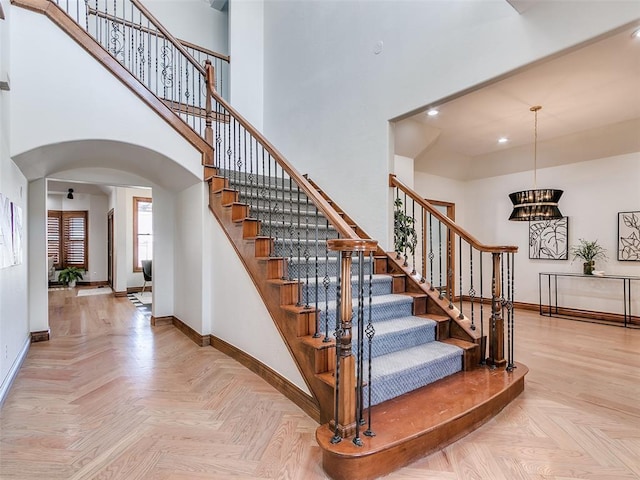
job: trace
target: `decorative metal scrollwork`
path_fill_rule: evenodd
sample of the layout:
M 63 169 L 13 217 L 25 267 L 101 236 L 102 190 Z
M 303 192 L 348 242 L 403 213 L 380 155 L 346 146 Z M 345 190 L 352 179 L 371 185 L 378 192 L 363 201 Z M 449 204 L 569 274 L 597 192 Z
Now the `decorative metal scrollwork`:
M 161 49 L 161 80 L 164 87 L 168 88 L 172 88 L 174 84 L 173 69 L 173 51 L 171 47 L 167 46 L 163 46 Z
M 125 62 L 124 51 L 124 45 L 122 39 L 124 36 L 124 26 L 122 32 L 116 22 L 111 22 L 111 27 L 109 31 L 109 45 L 108 49 L 113 56 L 120 62 L 123 63 Z

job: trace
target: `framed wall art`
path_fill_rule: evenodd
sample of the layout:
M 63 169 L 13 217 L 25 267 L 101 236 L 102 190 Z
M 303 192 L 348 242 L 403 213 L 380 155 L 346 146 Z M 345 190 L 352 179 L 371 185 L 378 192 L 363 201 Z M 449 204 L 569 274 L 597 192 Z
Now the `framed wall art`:
M 618 261 L 640 261 L 640 211 L 632 211 L 628 212 L 618 212 Z
M 560 219 L 537 221 L 533 221 L 529 222 L 529 259 L 558 260 L 568 260 L 568 217 L 564 217 Z

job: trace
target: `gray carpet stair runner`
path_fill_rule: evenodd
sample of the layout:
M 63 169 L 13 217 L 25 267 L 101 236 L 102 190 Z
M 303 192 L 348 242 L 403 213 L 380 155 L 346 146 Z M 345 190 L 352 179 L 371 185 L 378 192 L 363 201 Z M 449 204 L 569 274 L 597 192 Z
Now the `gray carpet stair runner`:
M 455 346 L 436 341 L 436 322 L 428 318 L 413 316 L 413 300 L 410 296 L 392 293 L 392 278 L 388 275 L 372 275 L 371 302 L 368 283 L 371 264 L 367 259 L 365 263 L 365 280 L 363 305 L 365 328 L 370 320 L 375 332 L 371 344 L 371 405 L 379 404 L 462 370 L 463 350 Z M 315 209 L 304 194 L 284 183 L 284 190 L 280 180 L 269 180 L 262 177 L 254 177 L 249 180 L 242 176 L 230 184 L 240 192 L 240 201 L 251 205 L 250 214 L 261 221 L 261 235 L 275 237 L 275 256 L 286 257 L 289 277 L 302 281 L 301 303 L 317 308 L 319 312 L 320 331 L 324 331 L 324 321 L 328 319 L 328 331 L 331 336 L 335 330 L 338 261 L 335 254 L 325 255 L 325 242 L 327 238 L 338 238 L 337 233 Z M 357 277 L 352 277 L 354 302 L 353 307 L 353 352 L 357 355 L 358 325 Z M 363 361 L 369 362 L 369 341 L 364 337 Z M 357 274 L 357 264 L 355 256 L 351 275 Z M 365 386 L 365 404 L 368 404 L 368 390 Z M 365 363 L 365 375 L 369 364 Z

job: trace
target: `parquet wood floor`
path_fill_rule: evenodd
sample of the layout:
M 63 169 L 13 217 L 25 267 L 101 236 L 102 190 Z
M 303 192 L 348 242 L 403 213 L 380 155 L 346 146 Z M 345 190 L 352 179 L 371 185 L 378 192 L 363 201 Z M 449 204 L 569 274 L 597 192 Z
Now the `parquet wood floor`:
M 110 479 L 198 480 L 203 479 L 326 479 L 320 465 L 320 453 L 314 439 L 315 422 L 257 376 L 211 347 L 199 347 L 172 326 L 149 327 L 147 319 L 126 299 L 103 295 L 75 298 L 69 291 L 50 292 L 51 341 L 34 344 L 0 413 L 0 476 L 3 480 Z M 532 312 L 518 312 L 516 358 L 530 368 L 524 393 L 483 427 L 448 447 L 386 477 L 390 479 L 557 480 L 580 479 L 603 480 L 640 479 L 640 331 L 538 316 Z

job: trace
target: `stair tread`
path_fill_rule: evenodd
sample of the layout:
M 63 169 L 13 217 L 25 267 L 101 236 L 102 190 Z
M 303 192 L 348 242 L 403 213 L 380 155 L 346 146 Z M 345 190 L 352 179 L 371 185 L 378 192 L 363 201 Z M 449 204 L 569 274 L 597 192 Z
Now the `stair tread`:
M 375 329 L 374 342 L 376 337 L 400 332 L 406 330 L 412 330 L 417 328 L 428 327 L 435 328 L 436 322 L 432 320 L 415 316 L 404 316 L 382 321 L 374 324 Z
M 458 356 L 462 358 L 463 350 L 456 346 L 437 341 L 434 341 L 404 350 L 391 353 L 373 358 L 372 361 L 373 378 L 379 381 L 382 379 L 399 375 L 414 368 L 438 361 L 444 359 Z
M 372 306 L 375 306 L 385 304 L 402 304 L 413 303 L 413 299 L 405 295 L 399 294 L 387 294 L 385 295 L 379 295 L 372 297 Z M 335 309 L 337 302 L 336 300 L 330 300 L 328 303 L 330 309 Z M 353 305 L 354 309 L 358 305 L 357 298 L 354 298 Z M 367 307 L 369 302 L 368 298 L 365 298 L 365 308 Z
M 390 276 L 386 274 L 373 274 L 372 277 L 372 283 L 391 283 L 392 280 Z M 312 277 L 309 278 L 308 283 L 310 286 L 313 285 L 315 286 L 316 282 L 322 284 L 324 280 L 324 276 L 318 276 L 318 278 Z M 337 276 L 330 276 L 329 280 L 333 286 L 337 280 Z M 368 275 L 365 275 L 365 294 L 367 294 L 367 288 L 366 284 L 368 283 L 369 279 Z M 358 276 L 353 274 L 351 277 L 352 282 L 357 282 Z
M 465 350 L 467 350 L 479 347 L 478 344 L 464 340 L 450 337 L 450 338 L 445 339 L 441 340 L 441 342 L 456 346 Z

